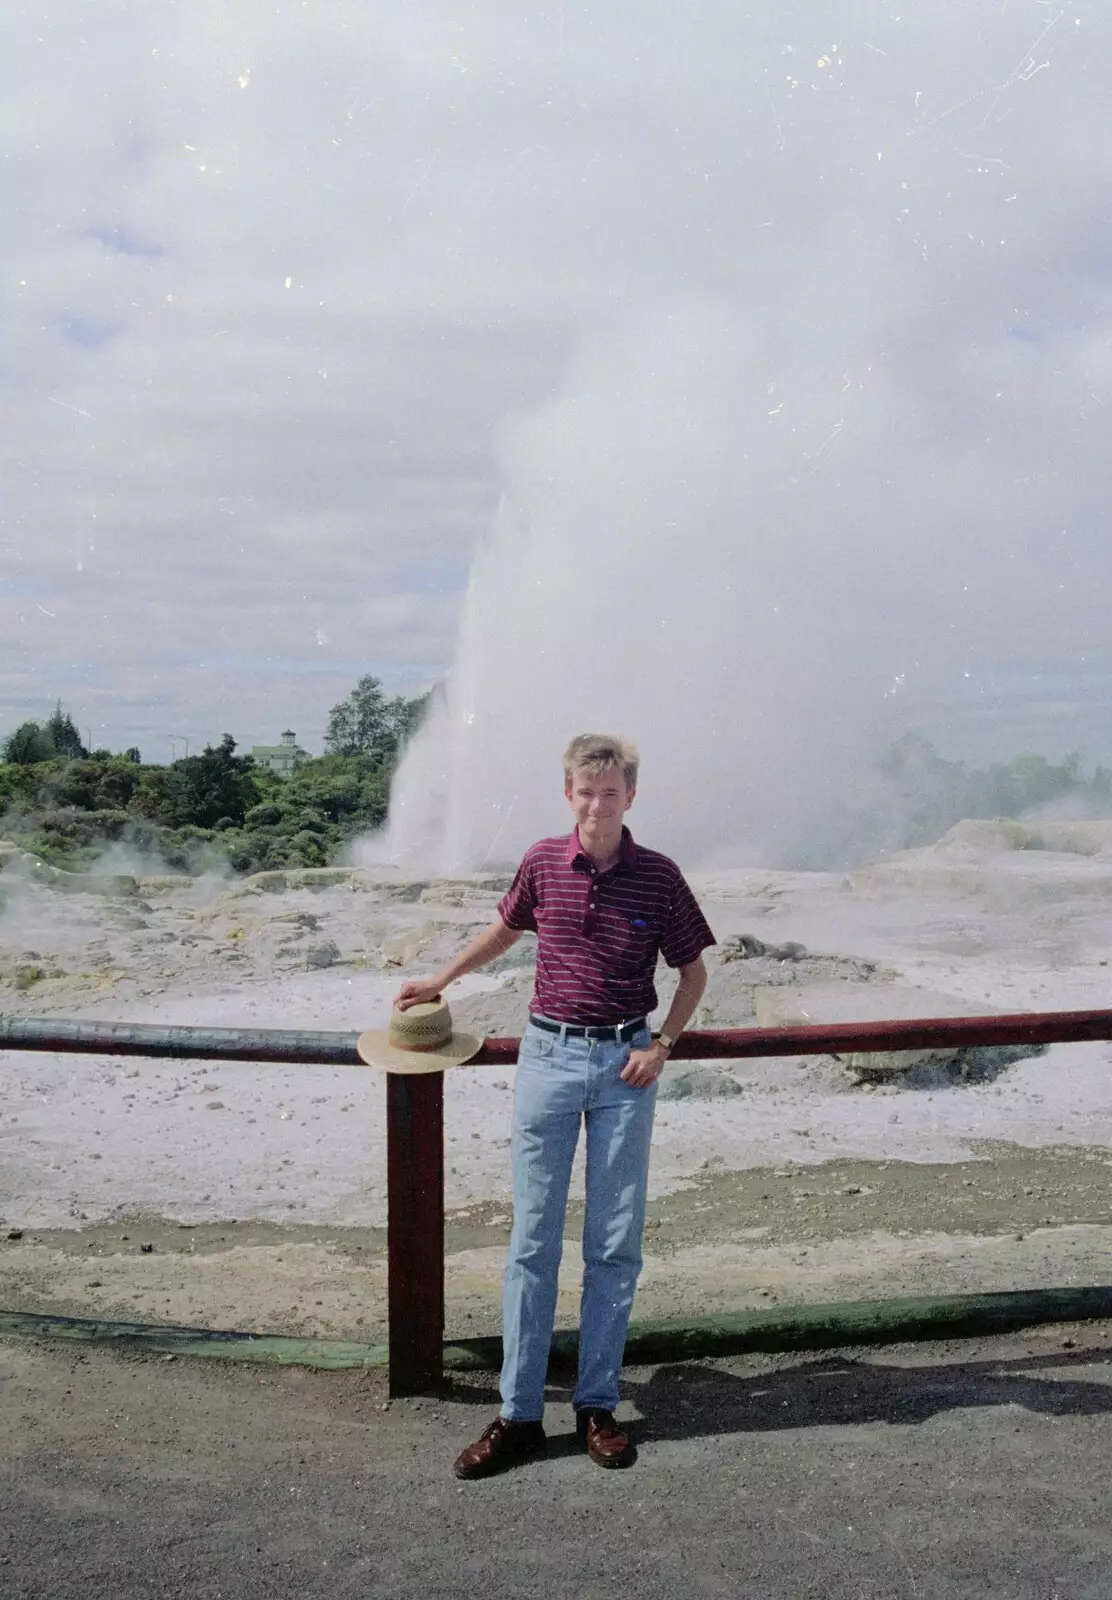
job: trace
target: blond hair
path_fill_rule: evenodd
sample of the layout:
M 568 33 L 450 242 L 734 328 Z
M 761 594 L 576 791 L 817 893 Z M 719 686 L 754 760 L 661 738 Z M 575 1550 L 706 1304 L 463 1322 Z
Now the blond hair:
M 581 734 L 572 739 L 564 752 L 563 761 L 566 788 L 571 788 L 573 772 L 580 772 L 595 780 L 609 768 L 617 766 L 622 770 L 628 792 L 636 788 L 639 766 L 639 753 L 633 744 L 619 737 L 599 734 Z

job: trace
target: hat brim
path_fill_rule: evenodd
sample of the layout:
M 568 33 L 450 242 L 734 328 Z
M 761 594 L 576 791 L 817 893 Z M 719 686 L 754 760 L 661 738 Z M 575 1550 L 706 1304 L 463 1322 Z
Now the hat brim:
M 445 1044 L 429 1050 L 412 1051 L 400 1049 L 391 1044 L 387 1030 L 369 1030 L 359 1035 L 356 1042 L 357 1053 L 366 1064 L 391 1072 L 410 1075 L 439 1072 L 448 1067 L 464 1065 L 482 1049 L 484 1040 L 474 1036 L 456 1031 Z

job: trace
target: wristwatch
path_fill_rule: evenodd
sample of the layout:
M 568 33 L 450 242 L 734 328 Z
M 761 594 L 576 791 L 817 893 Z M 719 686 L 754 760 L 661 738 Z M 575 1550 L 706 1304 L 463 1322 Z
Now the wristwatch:
M 655 1041 L 670 1052 L 674 1045 L 675 1041 L 666 1033 L 662 1031 L 655 1036 Z

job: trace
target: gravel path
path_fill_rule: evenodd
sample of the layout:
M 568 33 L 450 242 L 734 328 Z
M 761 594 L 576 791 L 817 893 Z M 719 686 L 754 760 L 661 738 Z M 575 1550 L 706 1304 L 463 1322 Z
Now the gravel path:
M 1108 1326 L 1085 1324 L 984 1341 L 629 1369 L 622 1408 L 639 1421 L 639 1461 L 627 1472 L 602 1473 L 574 1448 L 567 1389 L 550 1391 L 548 1459 L 486 1482 L 458 1484 L 450 1460 L 494 1414 L 488 1380 L 457 1385 L 440 1401 L 387 1402 L 378 1375 L 230 1369 L 197 1361 L 127 1359 L 113 1353 L 0 1343 L 0 1590 L 7 1600 L 365 1600 L 452 1600 L 478 1593 L 490 1600 L 607 1600 L 617 1591 L 656 1600 L 1107 1600 L 1112 1554 L 1106 1483 L 1112 1428 Z

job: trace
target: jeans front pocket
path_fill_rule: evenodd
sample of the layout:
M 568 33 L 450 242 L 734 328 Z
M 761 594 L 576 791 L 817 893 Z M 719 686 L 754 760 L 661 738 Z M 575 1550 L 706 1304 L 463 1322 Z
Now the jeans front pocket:
M 552 1058 L 558 1038 L 528 1025 L 522 1037 L 519 1049 L 518 1061 L 542 1061 Z

